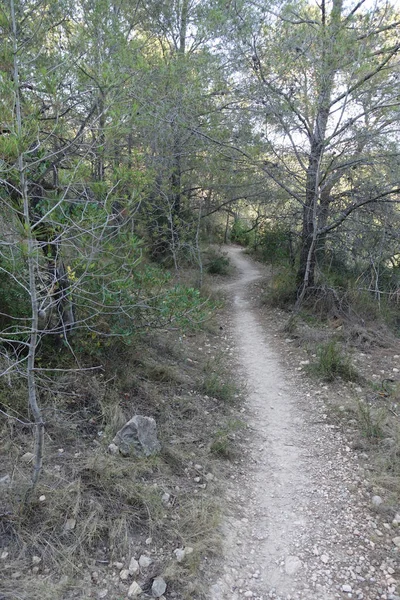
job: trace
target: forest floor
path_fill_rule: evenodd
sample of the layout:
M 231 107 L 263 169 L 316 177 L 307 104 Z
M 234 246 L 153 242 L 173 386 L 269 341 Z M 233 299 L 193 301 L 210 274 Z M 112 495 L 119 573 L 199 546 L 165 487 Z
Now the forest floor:
M 247 428 L 241 456 L 230 476 L 224 522 L 224 563 L 221 578 L 211 586 L 211 600 L 237 600 L 241 598 L 276 599 L 332 600 L 338 598 L 398 600 L 400 569 L 398 520 L 398 489 L 391 473 L 396 465 L 397 441 L 383 432 L 378 445 L 368 427 L 379 426 L 367 400 L 370 389 L 368 382 L 396 376 L 400 361 L 394 340 L 356 352 L 352 358 L 359 371 L 365 375 L 364 384 L 345 383 L 339 380 L 327 385 L 306 372 L 315 355 L 316 341 L 302 343 L 301 336 L 284 334 L 283 327 L 289 315 L 262 306 L 260 300 L 268 283 L 269 271 L 245 255 L 242 249 L 231 246 L 227 252 L 237 271 L 235 279 L 224 287 L 228 304 L 224 327 L 226 338 L 234 349 L 233 366 L 247 384 L 247 400 L 242 409 Z M 397 421 L 396 404 L 391 403 L 393 420 Z
M 267 306 L 263 300 L 271 283 L 271 268 L 255 262 L 236 246 L 227 249 L 234 271 L 231 276 L 206 277 L 212 296 L 224 295 L 226 303 L 200 331 L 153 331 L 129 347 L 119 343 L 103 351 L 104 371 L 99 375 L 91 372 L 65 373 L 53 381 L 53 392 L 42 397 L 47 425 L 44 468 L 34 504 L 29 511 L 21 511 L 21 497 L 31 478 L 32 432 L 19 419 L 2 417 L 0 440 L 0 600 L 121 600 L 152 597 L 153 579 L 162 577 L 167 586 L 164 596 L 167 600 L 239 600 L 243 598 L 287 600 L 329 600 L 335 598 L 398 600 L 400 529 L 400 424 L 396 382 L 387 394 L 382 387 L 383 378 L 398 379 L 400 360 L 398 341 L 385 330 L 352 323 L 303 320 L 286 332 L 290 313 Z M 107 452 L 114 434 L 134 414 L 154 416 L 163 452 L 149 459 L 133 460 Z M 328 384 L 311 372 L 320 345 L 333 336 L 342 342 L 361 378 L 356 383 L 337 379 Z M 18 406 L 22 420 L 26 420 L 24 393 L 17 379 L 6 382 L 0 400 Z

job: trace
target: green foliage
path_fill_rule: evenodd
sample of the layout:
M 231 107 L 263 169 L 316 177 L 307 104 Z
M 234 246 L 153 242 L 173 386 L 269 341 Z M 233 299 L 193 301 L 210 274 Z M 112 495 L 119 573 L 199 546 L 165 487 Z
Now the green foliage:
M 238 388 L 234 383 L 227 381 L 217 373 L 211 373 L 206 376 L 203 383 L 202 388 L 203 392 L 209 396 L 217 399 L 223 402 L 228 403 L 233 403 L 237 396 L 238 392 Z
M 209 274 L 228 275 L 230 270 L 230 261 L 227 255 L 212 249 L 208 251 L 205 263 L 206 270 Z
M 258 247 L 261 251 L 262 258 L 265 262 L 269 263 L 288 264 L 292 259 L 292 233 L 279 227 L 271 226 L 263 230 L 258 239 Z
M 251 234 L 253 232 L 249 232 L 249 226 L 243 221 L 239 219 L 236 219 L 233 224 L 231 229 L 230 236 L 231 241 L 240 244 L 244 246 L 248 246 L 251 242 L 252 237 Z
M 351 363 L 350 357 L 343 354 L 336 340 L 330 340 L 330 341 L 319 346 L 317 353 L 317 362 L 311 366 L 312 371 L 327 381 L 333 381 L 339 377 L 346 381 L 359 381 L 359 375 Z
M 295 303 L 297 295 L 297 286 L 295 274 L 293 270 L 289 268 L 281 268 L 277 274 L 272 278 L 270 286 L 264 296 L 263 301 L 270 306 L 285 309 L 291 306 Z
M 214 357 L 211 361 L 211 359 L 205 364 L 204 369 L 205 376 L 201 386 L 202 391 L 207 395 L 228 404 L 234 403 L 238 396 L 240 390 L 236 383 L 232 380 L 228 380 L 229 376 L 226 372 L 222 364 L 220 357 Z
M 25 270 L 23 261 L 21 256 L 11 257 L 13 256 L 6 257 L 4 253 L 0 258 L 0 328 L 8 327 L 8 332 L 15 331 L 22 322 L 16 319 L 30 319 L 30 303 L 28 294 L 21 276 Z M 14 277 L 18 274 L 19 278 Z
M 211 453 L 223 459 L 231 459 L 233 456 L 233 441 L 236 432 L 244 428 L 244 423 L 241 421 L 236 419 L 230 422 L 215 432 L 210 448 Z
M 384 437 L 383 425 L 386 417 L 384 410 L 374 410 L 365 402 L 358 400 L 357 405 L 356 417 L 363 436 L 372 443 L 376 443 Z
M 75 276 L 79 286 L 79 294 L 76 299 L 78 318 L 84 321 L 89 330 L 81 332 L 77 338 L 77 343 L 91 352 L 97 352 L 113 338 L 117 336 L 126 344 L 131 344 L 137 334 L 150 329 L 169 327 L 187 329 L 197 329 L 211 316 L 214 306 L 211 301 L 202 297 L 200 291 L 192 287 L 175 283 L 170 273 L 157 265 L 141 263 L 141 245 L 139 240 L 130 237 L 130 249 L 123 243 L 118 255 L 113 245 L 101 256 L 102 260 L 92 264 L 83 272 L 77 263 L 74 267 Z

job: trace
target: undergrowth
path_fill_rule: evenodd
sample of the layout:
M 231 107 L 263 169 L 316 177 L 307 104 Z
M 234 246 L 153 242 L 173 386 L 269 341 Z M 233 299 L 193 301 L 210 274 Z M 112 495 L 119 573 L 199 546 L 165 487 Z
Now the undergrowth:
M 36 499 L 27 510 L 21 511 L 21 500 L 30 480 L 33 462 L 25 455 L 32 450 L 32 431 L 30 425 L 24 425 L 29 416 L 23 399 L 24 389 L 10 386 L 4 377 L 0 395 L 0 407 L 9 415 L 0 422 L 0 453 L 5 456 L 0 477 L 6 476 L 1 486 L 2 506 L 0 513 L 0 552 L 6 553 L 3 593 L 24 595 L 28 589 L 30 600 L 69 600 L 71 585 L 75 590 L 77 598 L 88 598 L 88 588 L 96 584 L 89 574 L 95 570 L 108 582 L 119 575 L 112 565 L 116 561 L 128 566 L 130 558 L 149 553 L 154 561 L 149 570 L 140 574 L 139 581 L 145 591 L 148 579 L 162 573 L 168 584 L 168 590 L 181 598 L 207 600 L 207 593 L 200 571 L 204 563 L 220 553 L 218 529 L 220 503 L 218 490 L 224 469 L 224 462 L 233 452 L 236 425 L 231 425 L 225 415 L 240 391 L 221 355 L 214 361 L 197 349 L 221 333 L 215 325 L 210 324 L 205 331 L 189 332 L 185 337 L 178 332 L 155 331 L 127 346 L 111 342 L 101 349 L 103 366 L 101 371 L 64 373 L 51 378 L 52 394 L 47 391 L 51 379 L 45 380 L 41 393 L 47 433 L 43 475 L 39 483 Z M 135 414 L 154 416 L 163 450 L 155 457 L 133 459 L 108 454 L 107 449 L 115 434 Z M 173 558 L 173 549 L 193 547 L 193 553 L 182 565 Z M 32 573 L 32 556 L 37 560 L 37 573 Z M 44 587 L 44 579 L 49 573 L 54 577 Z M 11 579 L 13 572 L 21 572 L 21 578 Z M 86 366 L 91 357 L 85 352 Z
M 205 260 L 205 266 L 206 270 L 209 274 L 216 275 L 223 275 L 225 276 L 229 274 L 231 270 L 231 267 L 229 258 L 226 254 L 219 251 L 215 249 L 211 249 L 206 253 Z
M 349 356 L 344 354 L 344 353 L 336 340 L 331 340 L 326 343 L 319 346 L 317 350 L 317 361 L 310 366 L 310 371 L 319 376 L 326 381 L 333 381 L 339 377 L 345 381 L 359 381 L 360 377 L 357 371 L 352 364 Z
M 221 357 L 217 357 L 207 361 L 203 368 L 204 372 L 204 377 L 202 382 L 200 385 L 203 392 L 207 395 L 228 404 L 232 404 L 238 399 L 240 390 L 235 380 L 232 380 L 232 376 L 222 361 Z

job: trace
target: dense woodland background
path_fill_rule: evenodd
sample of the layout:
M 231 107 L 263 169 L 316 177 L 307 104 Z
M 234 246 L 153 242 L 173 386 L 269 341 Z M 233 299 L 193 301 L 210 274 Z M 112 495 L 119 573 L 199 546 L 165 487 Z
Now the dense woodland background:
M 36 486 L 42 465 L 44 427 L 38 390 L 49 387 L 54 369 L 78 369 L 102 363 L 102 351 L 116 342 L 131 345 L 138 334 L 157 328 L 198 326 L 208 318 L 213 305 L 201 291 L 205 244 L 232 240 L 248 246 L 281 268 L 275 291 L 279 301 L 298 310 L 308 299 L 324 299 L 337 313 L 353 307 L 354 314 L 371 313 L 385 317 L 395 330 L 399 330 L 400 268 L 399 224 L 400 176 L 399 140 L 400 14 L 394 3 L 369 1 L 274 2 L 178 0 L 165 2 L 85 0 L 6 0 L 0 10 L 0 278 L 1 369 L 5 387 L 13 376 L 25 381 L 30 410 L 36 425 L 36 459 L 33 481 Z M 4 402 L 2 413 L 12 413 L 13 407 Z

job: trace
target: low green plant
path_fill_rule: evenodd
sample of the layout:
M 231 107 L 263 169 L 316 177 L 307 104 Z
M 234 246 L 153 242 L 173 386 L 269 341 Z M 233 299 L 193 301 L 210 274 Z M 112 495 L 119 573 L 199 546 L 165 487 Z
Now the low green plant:
M 233 403 L 239 391 L 235 383 L 225 380 L 225 378 L 217 373 L 210 373 L 205 376 L 202 387 L 203 392 L 209 396 L 227 403 Z
M 210 447 L 210 452 L 215 455 L 221 458 L 228 459 L 232 458 L 234 452 L 232 442 L 235 433 L 244 427 L 243 422 L 237 419 L 229 422 L 223 427 L 216 432 Z
M 312 371 L 327 381 L 333 381 L 339 377 L 346 381 L 358 381 L 360 378 L 356 370 L 351 363 L 350 357 L 343 353 L 336 340 L 331 340 L 326 343 L 319 346 L 317 354 L 317 362 L 312 365 Z
M 258 245 L 262 258 L 265 262 L 274 264 L 278 263 L 282 264 L 286 264 L 293 261 L 293 236 L 290 230 L 286 230 L 275 226 L 269 226 L 264 229 L 260 235 L 258 241 Z
M 249 226 L 245 222 L 240 219 L 236 219 L 232 227 L 230 235 L 231 241 L 235 242 L 244 246 L 248 246 L 251 242 L 254 233 L 249 231 Z
M 234 403 L 238 395 L 240 390 L 236 382 L 232 380 L 231 374 L 227 371 L 223 355 L 218 355 L 206 361 L 203 368 L 204 376 L 203 380 L 199 382 L 199 387 L 203 393 L 213 398 L 220 400 L 225 403 L 230 404 Z
M 384 437 L 383 424 L 386 417 L 385 411 L 381 409 L 379 410 L 373 411 L 371 407 L 365 402 L 358 400 L 357 405 L 356 418 L 362 434 L 368 441 L 375 443 Z
M 230 261 L 227 255 L 218 252 L 214 250 L 209 251 L 206 259 L 205 264 L 206 271 L 210 274 L 224 275 L 228 275 L 230 270 Z
M 264 303 L 273 307 L 286 309 L 287 308 L 295 303 L 297 296 L 297 286 L 295 274 L 291 268 L 283 268 L 272 278 L 270 286 L 263 298 Z

